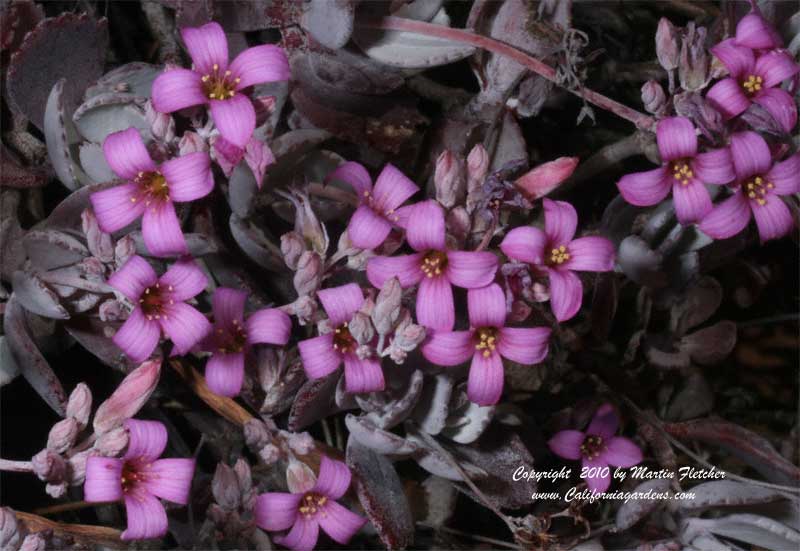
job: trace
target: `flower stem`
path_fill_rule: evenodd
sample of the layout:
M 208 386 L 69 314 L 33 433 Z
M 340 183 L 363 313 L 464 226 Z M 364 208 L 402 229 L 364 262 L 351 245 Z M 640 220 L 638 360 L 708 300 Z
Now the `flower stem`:
M 0 459 L 0 471 L 15 472 L 24 472 L 26 473 L 33 472 L 33 468 L 31 462 L 27 461 L 16 461 Z
M 430 23 L 392 16 L 366 19 L 358 22 L 358 26 L 373 28 L 409 32 L 472 45 L 511 58 L 546 79 L 558 85 L 556 69 L 520 50 L 503 42 L 462 29 L 458 29 Z M 654 130 L 656 121 L 652 118 L 588 88 L 577 90 L 567 90 L 596 106 L 611 112 L 645 130 Z

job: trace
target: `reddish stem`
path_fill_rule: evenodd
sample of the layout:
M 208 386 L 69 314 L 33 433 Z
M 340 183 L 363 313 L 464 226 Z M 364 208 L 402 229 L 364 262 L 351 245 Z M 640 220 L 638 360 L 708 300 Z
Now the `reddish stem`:
M 526 67 L 537 74 L 556 84 L 556 70 L 552 67 L 516 48 L 500 41 L 465 30 L 403 18 L 391 16 L 360 21 L 359 25 L 364 27 L 409 32 L 469 44 L 510 58 Z M 580 90 L 567 89 L 572 93 L 597 106 L 631 122 L 641 129 L 653 131 L 657 122 L 651 117 L 626 106 L 608 97 L 587 88 Z

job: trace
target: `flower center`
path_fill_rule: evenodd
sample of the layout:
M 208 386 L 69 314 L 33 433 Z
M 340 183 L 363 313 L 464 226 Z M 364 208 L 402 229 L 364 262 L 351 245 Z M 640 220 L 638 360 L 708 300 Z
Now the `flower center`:
M 349 330 L 347 321 L 334 330 L 333 344 L 333 348 L 343 354 L 353 352 L 358 346 L 357 342 L 352 335 Z
M 136 485 L 144 481 L 145 477 L 140 468 L 134 463 L 127 460 L 123 465 L 121 476 L 121 485 L 124 493 L 129 493 L 134 489 Z
M 140 200 L 144 200 L 146 206 L 150 206 L 154 202 L 166 202 L 170 200 L 168 182 L 160 172 L 139 172 L 133 182 L 139 185 L 140 193 L 138 197 L 132 197 L 130 202 L 135 203 Z
M 561 246 L 551 249 L 551 251 L 549 259 L 545 259 L 547 265 L 558 265 L 562 264 L 570 259 L 570 255 L 568 251 L 566 246 L 562 245 Z
M 154 286 L 146 288 L 139 301 L 141 307 L 148 320 L 158 319 L 162 318 L 166 319 L 165 306 L 174 304 L 173 300 L 164 294 L 160 284 L 156 283 Z M 168 285 L 167 291 L 172 293 L 173 287 Z
M 753 75 L 749 75 L 746 80 L 741 83 L 741 85 L 746 94 L 751 96 L 754 95 L 762 89 L 763 80 L 761 76 Z
M 308 520 L 319 512 L 323 517 L 327 517 L 327 513 L 323 508 L 329 499 L 325 496 L 324 496 L 311 492 L 306 494 L 300 502 L 299 510 L 300 514 L 304 515 Z
M 391 209 L 384 211 L 381 210 L 381 207 L 375 199 L 372 194 L 368 189 L 363 192 L 363 202 L 377 214 L 380 216 L 385 217 L 394 222 L 398 222 L 399 218 L 396 213 L 395 209 Z
M 756 202 L 757 205 L 762 206 L 766 204 L 766 196 L 769 190 L 774 189 L 774 184 L 771 182 L 766 182 L 762 176 L 756 176 L 744 184 L 744 188 L 745 192 L 750 199 Z
M 247 342 L 247 334 L 245 329 L 237 319 L 233 319 L 230 327 L 227 331 L 222 328 L 217 329 L 217 333 L 218 351 L 222 353 L 239 353 L 243 351 Z
M 482 327 L 477 330 L 476 334 L 478 341 L 475 345 L 475 350 L 481 352 L 484 357 L 488 358 L 495 351 L 497 343 L 497 329 L 493 327 Z
M 591 460 L 596 459 L 605 448 L 604 442 L 602 437 L 595 435 L 587 435 L 584 440 L 580 448 L 582 455 L 586 458 Z
M 235 88 L 240 82 L 241 78 L 231 78 L 232 74 L 230 70 L 223 71 L 225 72 L 220 74 L 220 68 L 218 64 L 214 64 L 211 73 L 203 75 L 201 79 L 204 91 L 208 98 L 214 100 L 225 100 L 233 97 L 236 92 Z
M 442 251 L 433 250 L 427 252 L 424 257 L 420 269 L 429 278 L 441 275 L 447 266 L 447 257 L 446 253 Z
M 687 186 L 690 182 L 694 175 L 690 166 L 685 160 L 678 160 L 670 162 L 670 167 L 673 174 L 673 178 L 683 186 Z

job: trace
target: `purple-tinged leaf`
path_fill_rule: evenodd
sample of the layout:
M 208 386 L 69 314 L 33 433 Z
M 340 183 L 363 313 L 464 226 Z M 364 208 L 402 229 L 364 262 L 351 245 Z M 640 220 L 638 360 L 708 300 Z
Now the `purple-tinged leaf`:
M 69 266 L 78 262 L 90 255 L 89 251 L 81 241 L 67 233 L 55 230 L 34 230 L 27 233 L 23 239 L 25 250 L 31 262 L 37 269 L 48 270 Z
M 732 352 L 737 340 L 737 328 L 735 323 L 727 320 L 723 320 L 709 327 L 701 329 L 683 337 L 679 346 L 686 353 L 697 363 L 703 365 L 714 365 L 722 361 Z
M 398 425 L 405 420 L 416 405 L 420 397 L 423 384 L 424 376 L 420 370 L 415 370 L 413 373 L 403 394 L 394 399 L 392 399 L 379 411 L 367 414 L 367 418 L 377 426 L 383 429 L 390 429 Z
M 106 323 L 92 319 L 74 319 L 64 324 L 64 328 L 75 341 L 100 360 L 104 364 L 126 373 L 135 368 L 138 364 L 131 361 L 111 339 L 114 331 L 118 329 L 120 324 Z
M 299 22 L 301 27 L 305 29 L 318 42 L 327 48 L 336 49 L 343 47 L 349 40 L 353 30 L 353 22 L 356 0 L 311 0 L 303 4 L 303 12 Z
M 345 423 L 351 435 L 358 443 L 371 449 L 381 454 L 404 455 L 408 455 L 418 451 L 419 447 L 409 439 L 405 438 L 393 433 L 383 430 L 365 417 L 359 417 L 348 413 L 345 418 Z
M 337 411 L 337 407 L 334 400 L 336 386 L 342 373 L 338 370 L 325 377 L 307 381 L 297 393 L 289 414 L 288 427 L 289 431 L 298 432 Z
M 633 235 L 624 239 L 620 245 L 617 254 L 617 262 L 626 276 L 637 283 L 656 288 L 665 286 L 667 282 L 667 274 L 661 269 L 662 258 L 661 254 L 651 249 L 647 243 L 641 237 Z
M 9 279 L 15 270 L 21 269 L 26 259 L 26 254 L 22 242 L 24 231 L 21 226 L 18 217 L 18 210 L 21 194 L 18 190 L 0 189 L 0 272 L 5 280 Z
M 12 1 L 4 2 L 0 14 L 0 48 L 5 51 L 12 52 L 16 50 L 22 42 L 26 34 L 34 28 L 45 16 L 43 8 L 38 4 L 32 1 L 18 1 Z
M 654 498 L 652 499 L 632 499 L 624 503 L 618 510 L 615 519 L 615 523 L 616 529 L 620 531 L 628 529 L 649 515 L 660 506 L 662 506 L 666 503 L 666 499 Z M 647 480 L 637 485 L 633 492 L 640 492 L 645 493 L 649 491 L 656 493 L 669 493 L 670 479 L 662 479 Z
M 683 335 L 690 329 L 707 321 L 717 310 L 722 302 L 723 294 L 722 288 L 717 280 L 711 277 L 702 277 L 688 288 L 684 297 L 673 306 L 671 311 L 672 323 L 676 326 L 676 334 Z
M 49 179 L 47 173 L 39 167 L 22 166 L 15 154 L 3 144 L 0 144 L 0 165 L 3 171 L 0 187 L 6 187 L 24 189 L 41 187 L 47 184 Z
M 278 27 L 286 27 L 297 23 L 300 17 L 302 4 L 291 0 L 228 0 L 217 10 L 216 18 L 227 31 L 239 31 L 246 32 Z
M 70 146 L 78 141 L 77 132 L 71 120 L 66 114 L 64 92 L 65 78 L 54 85 L 46 102 L 46 107 L 43 120 L 43 129 L 49 158 L 58 179 L 70 190 L 75 190 L 80 186 L 82 178 L 86 178 L 74 161 Z
M 445 374 L 439 374 L 432 377 L 428 377 L 422 391 L 422 395 L 414 412 L 413 416 L 423 431 L 432 435 L 437 435 L 445 428 L 449 412 L 449 405 L 453 390 L 453 381 L 451 377 Z
M 230 219 L 229 226 L 234 239 L 247 257 L 265 269 L 276 272 L 282 271 L 285 267 L 279 247 L 274 239 L 249 221 L 239 218 L 236 214 L 232 214 Z
M 0 336 L 0 388 L 11 382 L 15 378 L 19 375 L 20 371 L 19 367 L 11 352 L 7 337 L 3 335 L 4 336 Z
M 800 544 L 800 533 L 786 525 L 764 516 L 749 514 L 735 514 L 724 517 L 708 519 L 689 519 L 687 522 L 691 528 L 685 529 L 683 537 L 686 538 L 687 532 L 692 533 L 710 532 L 716 535 L 775 551 L 783 551 L 787 549 L 797 549 Z
M 680 509 L 691 512 L 699 512 L 708 508 L 727 506 L 746 506 L 773 502 L 786 499 L 786 495 L 772 489 L 731 480 L 717 480 L 696 485 L 690 488 L 695 497 L 677 500 L 677 504 Z
M 438 450 L 431 446 L 420 436 L 412 431 L 407 431 L 406 439 L 420 449 L 412 457 L 421 467 L 432 474 L 453 481 L 463 481 L 463 478 L 459 470 Z M 486 471 L 467 461 L 458 458 L 454 458 L 462 469 L 470 479 L 474 480 L 486 478 L 488 475 Z
M 58 295 L 43 282 L 38 275 L 32 272 L 16 271 L 12 277 L 12 282 L 14 293 L 19 304 L 28 311 L 41 316 L 54 319 L 69 319 L 70 315 L 60 303 Z

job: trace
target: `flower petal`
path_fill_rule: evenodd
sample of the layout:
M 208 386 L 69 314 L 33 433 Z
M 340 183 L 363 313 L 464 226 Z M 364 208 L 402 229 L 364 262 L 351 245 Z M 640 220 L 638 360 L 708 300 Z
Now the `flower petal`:
M 758 134 L 752 131 L 745 131 L 736 133 L 732 135 L 730 148 L 737 178 L 741 180 L 754 175 L 763 175 L 769 170 L 772 164 L 772 157 L 768 146 L 765 140 Z
M 556 455 L 565 459 L 576 460 L 581 458 L 581 452 L 580 448 L 585 438 L 585 433 L 575 430 L 563 430 L 555 434 L 548 442 L 549 449 Z
M 115 132 L 107 136 L 103 144 L 103 150 L 106 161 L 115 174 L 125 180 L 133 180 L 141 172 L 152 172 L 156 170 L 156 165 L 152 160 L 145 146 L 138 129 L 131 127 L 126 130 Z
M 323 508 L 324 514 L 318 516 L 318 522 L 321 527 L 329 537 L 338 543 L 343 545 L 347 544 L 354 535 L 366 524 L 367 520 L 359 515 L 350 511 L 335 501 L 328 501 Z
M 548 353 L 551 329 L 546 327 L 524 328 L 514 328 L 504 327 L 500 332 L 497 349 L 501 356 L 515 362 L 525 365 L 533 365 L 542 362 Z
M 90 194 L 90 201 L 100 228 L 107 233 L 112 233 L 121 229 L 135 221 L 143 214 L 145 208 L 144 201 L 137 201 L 140 191 L 140 186 L 135 183 L 126 183 Z
M 171 113 L 191 106 L 205 104 L 208 100 L 203 87 L 200 73 L 182 68 L 174 68 L 163 72 L 156 78 L 152 85 L 151 100 L 154 109 L 161 113 Z
M 168 335 L 175 346 L 175 351 L 179 355 L 186 354 L 189 350 L 209 333 L 212 327 L 206 317 L 194 308 L 182 302 L 177 302 L 165 307 L 164 312 L 159 321 L 164 332 Z
M 547 236 L 542 230 L 528 226 L 515 228 L 506 234 L 500 246 L 500 250 L 510 259 L 531 264 L 543 264 L 544 249 L 547 244 Z
M 427 200 L 414 205 L 411 209 L 407 225 L 406 239 L 413 249 L 420 252 L 431 250 L 444 250 L 445 244 L 445 222 L 444 213 L 440 205 L 432 200 Z
M 417 192 L 419 191 L 419 187 L 394 166 L 390 164 L 386 164 L 376 180 L 373 195 L 375 201 L 378 209 L 387 213 L 396 209 Z
M 716 83 L 706 94 L 706 99 L 722 114 L 725 119 L 729 119 L 738 115 L 746 110 L 749 106 L 751 102 L 744 93 L 738 82 L 733 78 L 726 78 Z
M 766 203 L 762 205 L 753 204 L 752 212 L 757 226 L 761 242 L 779 238 L 784 236 L 790 233 L 794 226 L 794 221 L 788 207 L 779 196 L 773 194 L 769 194 L 765 197 Z
M 160 457 L 166 447 L 167 439 L 167 433 L 166 428 L 163 423 L 156 421 L 149 421 L 133 419 L 126 419 L 123 425 L 128 433 L 129 438 L 127 450 L 124 456 L 124 460 L 140 460 L 143 462 L 150 462 L 154 461 Z
M 769 88 L 760 92 L 753 101 L 768 111 L 783 129 L 787 133 L 791 132 L 797 123 L 798 117 L 797 108 L 793 99 L 785 90 L 778 88 Z
M 123 461 L 116 458 L 94 456 L 88 458 L 86 462 L 84 489 L 84 499 L 88 502 L 111 502 L 119 500 L 123 497 L 121 481 Z
M 471 327 L 477 328 L 482 327 L 494 327 L 499 328 L 505 326 L 506 312 L 506 298 L 504 293 L 498 284 L 492 284 L 479 289 L 472 289 L 468 291 L 468 310 L 470 323 Z
M 156 496 L 174 503 L 184 505 L 188 503 L 195 469 L 195 460 L 190 458 L 168 458 L 155 461 L 146 469 L 146 475 L 144 485 L 145 489 Z
M 701 182 L 705 184 L 725 184 L 730 182 L 735 178 L 735 174 L 733 162 L 729 148 L 726 147 L 714 150 L 698 154 L 692 161 L 691 168 L 696 178 Z
M 156 273 L 147 261 L 140 256 L 134 255 L 129 258 L 124 265 L 108 278 L 107 283 L 125 296 L 133 302 L 137 302 L 145 288 L 152 286 L 158 281 Z
M 143 215 L 142 224 L 142 237 L 149 252 L 152 256 L 161 257 L 186 254 L 188 250 L 183 233 L 180 226 L 180 222 L 177 217 L 174 206 L 171 202 L 160 202 L 154 206 L 147 207 Z
M 483 287 L 490 284 L 494 279 L 498 264 L 497 256 L 487 251 L 478 252 L 470 251 L 447 251 L 447 257 L 448 263 L 446 271 L 446 276 L 452 284 L 464 288 L 471 289 Z
M 251 100 L 245 94 L 237 93 L 233 97 L 223 100 L 209 100 L 211 115 L 218 130 L 225 139 L 240 148 L 245 148 L 253 134 L 256 120 L 254 107 Z
M 566 245 L 573 239 L 577 225 L 577 214 L 573 206 L 567 202 L 544 199 L 543 202 L 545 214 L 545 232 L 550 242 L 554 246 Z
M 449 331 L 453 328 L 455 321 L 455 309 L 452 288 L 447 278 L 443 276 L 436 277 L 426 277 L 421 280 L 417 293 L 416 304 L 416 314 L 418 323 L 430 329 Z
M 586 477 L 585 480 L 589 489 L 597 493 L 602 493 L 608 490 L 611 482 L 611 476 L 610 471 L 606 473 L 602 470 L 609 465 L 599 458 L 594 460 L 583 458 L 582 461 L 582 468 L 587 470 L 595 476 Z M 600 474 L 604 472 L 604 477 Z
M 253 85 L 270 82 L 288 80 L 290 76 L 290 71 L 287 57 L 282 48 L 274 45 L 265 44 L 246 49 L 237 55 L 230 65 L 231 77 L 240 79 L 236 86 L 236 91 Z
M 468 379 L 467 395 L 472 402 L 482 406 L 494 405 L 498 402 L 502 394 L 504 379 L 504 375 L 502 359 L 498 353 L 490 353 L 488 357 L 476 351 L 471 364 Z
M 154 351 L 161 337 L 161 329 L 157 322 L 146 319 L 142 309 L 137 307 L 131 313 L 123 325 L 115 334 L 112 339 L 117 346 L 124 351 L 128 358 L 134 362 L 141 362 L 148 358 Z
M 616 411 L 612 405 L 608 403 L 603 403 L 596 411 L 586 431 L 586 434 L 598 436 L 605 440 L 611 438 L 617 431 L 619 427 L 619 417 Z
M 800 193 L 800 152 L 792 155 L 783 161 L 774 164 L 772 168 L 767 174 L 767 181 L 775 185 L 774 192 L 780 195 L 788 195 L 796 193 Z
M 317 295 L 332 324 L 337 326 L 350 320 L 355 312 L 359 310 L 364 302 L 363 293 L 360 287 L 355 282 L 338 287 L 319 290 Z
M 575 316 L 581 306 L 583 290 L 582 284 L 578 276 L 569 270 L 562 270 L 548 269 L 550 288 L 550 301 L 552 310 L 558 321 L 563 322 L 570 319 Z
M 280 310 L 273 308 L 265 308 L 257 311 L 249 316 L 246 322 L 247 341 L 250 343 L 259 343 L 283 346 L 288 342 L 292 325 L 291 320 L 288 315 Z
M 309 379 L 317 379 L 325 376 L 336 370 L 342 362 L 342 357 L 333 347 L 333 334 L 320 335 L 320 336 L 304 340 L 298 343 L 298 347 L 301 357 L 304 369 Z
M 736 39 L 728 39 L 723 41 L 711 48 L 711 52 L 724 64 L 732 77 L 737 78 L 751 74 L 755 65 L 755 56 L 753 51 L 748 47 L 738 44 Z
M 319 526 L 316 518 L 307 519 L 301 515 L 297 515 L 296 519 L 289 533 L 284 536 L 276 536 L 272 538 L 275 543 L 282 545 L 296 551 L 313 551 L 318 539 Z
M 173 263 L 170 267 L 159 279 L 159 285 L 166 288 L 170 294 L 170 298 L 174 301 L 184 301 L 194 297 L 204 291 L 208 284 L 208 280 L 205 274 L 191 257 L 184 257 Z
M 782 43 L 779 35 L 765 19 L 760 14 L 751 12 L 742 18 L 737 25 L 736 30 L 736 43 L 747 48 L 758 49 L 770 49 L 780 47 Z
M 472 331 L 434 331 L 422 346 L 421 350 L 424 357 L 429 361 L 434 364 L 442 366 L 454 366 L 466 362 L 473 354 L 475 350 Z
M 168 523 L 165 509 L 158 499 L 145 491 L 138 491 L 125 494 L 125 502 L 127 518 L 127 529 L 121 534 L 120 539 L 126 541 L 130 540 L 149 539 L 163 536 L 167 533 Z
M 236 396 L 240 393 L 244 378 L 245 356 L 244 352 L 232 353 L 224 353 L 216 350 L 207 360 L 205 371 L 205 379 L 210 390 L 216 394 L 221 396 L 232 397 Z
M 694 178 L 685 186 L 678 182 L 673 185 L 673 197 L 675 210 L 679 222 L 684 225 L 698 222 L 712 210 L 712 204 L 710 196 L 704 185 L 695 178 Z
M 214 71 L 214 65 L 218 66 L 216 71 L 223 73 L 227 68 L 229 56 L 227 39 L 221 26 L 217 22 L 212 22 L 197 28 L 181 28 L 181 36 L 197 73 L 211 75 Z
M 388 220 L 376 213 L 373 209 L 362 203 L 353 214 L 348 225 L 347 231 L 351 242 L 355 247 L 366 250 L 374 249 L 384 242 L 390 232 L 392 227 Z
M 600 272 L 604 272 L 613 270 L 615 258 L 615 249 L 613 243 L 609 240 L 603 237 L 597 236 L 589 236 L 573 240 L 568 246 L 569 260 L 563 264 L 563 268 L 570 270 Z
M 668 195 L 671 188 L 671 184 L 669 176 L 665 167 L 661 167 L 653 170 L 628 174 L 624 176 L 618 181 L 617 186 L 624 199 L 629 203 L 636 206 L 649 206 L 657 204 L 661 201 Z
M 382 391 L 385 387 L 385 382 L 380 360 L 371 358 L 363 359 L 354 354 L 345 354 L 343 358 L 345 367 L 344 371 L 345 375 L 346 391 L 350 393 L 360 393 Z
M 643 458 L 640 448 L 628 438 L 620 437 L 612 437 L 607 443 L 606 449 L 602 454 L 602 459 L 609 464 L 613 466 L 626 468 L 634 466 L 640 463 Z
M 385 282 L 392 277 L 397 277 L 401 286 L 405 288 L 419 283 L 423 276 L 420 266 L 425 253 L 416 253 L 411 255 L 388 257 L 390 256 L 379 256 L 369 259 L 367 266 L 367 277 L 371 284 L 378 289 L 382 288 Z
M 167 181 L 170 199 L 177 202 L 186 202 L 201 198 L 213 191 L 214 183 L 210 168 L 210 158 L 207 152 L 193 152 L 170 160 L 162 164 L 159 169 Z
M 351 483 L 352 474 L 350 470 L 345 463 L 331 459 L 323 454 L 321 457 L 319 473 L 315 484 L 311 491 L 327 497 L 333 500 L 339 499 L 345 494 Z
M 298 494 L 274 492 L 269 492 L 257 496 L 254 508 L 254 519 L 256 524 L 261 528 L 268 531 L 277 531 L 289 529 L 294 524 L 298 511 L 299 503 L 302 498 L 302 494 Z
M 349 161 L 342 164 L 325 178 L 326 183 L 334 180 L 338 180 L 347 183 L 354 189 L 360 200 L 364 200 L 372 191 L 372 181 L 368 172 L 364 166 L 357 162 Z
M 800 72 L 800 65 L 796 63 L 790 54 L 784 50 L 773 50 L 758 57 L 755 64 L 754 73 L 763 78 L 762 88 L 770 88 L 776 86 Z
M 689 158 L 694 157 L 697 152 L 697 138 L 694 126 L 688 118 L 682 117 L 668 117 L 663 119 L 658 123 L 657 130 L 657 143 L 662 161 L 666 162 L 678 159 Z
M 746 227 L 750 220 L 751 216 L 750 206 L 739 189 L 733 196 L 716 205 L 709 214 L 705 216 L 698 226 L 701 231 L 707 235 L 716 239 L 726 239 L 741 232 Z
M 222 287 L 218 287 L 214 292 L 212 298 L 212 308 L 215 327 L 223 327 L 228 328 L 233 322 L 244 323 L 244 312 L 247 295 L 245 291 Z

